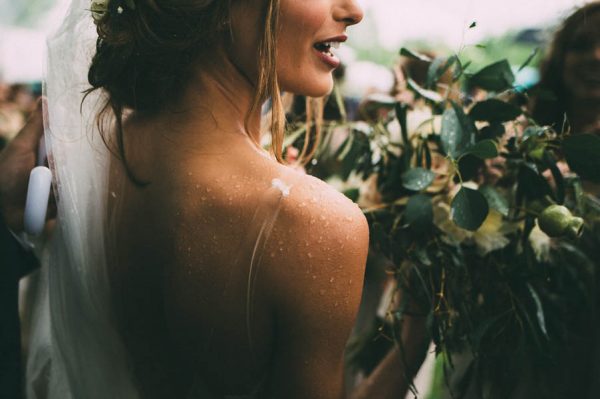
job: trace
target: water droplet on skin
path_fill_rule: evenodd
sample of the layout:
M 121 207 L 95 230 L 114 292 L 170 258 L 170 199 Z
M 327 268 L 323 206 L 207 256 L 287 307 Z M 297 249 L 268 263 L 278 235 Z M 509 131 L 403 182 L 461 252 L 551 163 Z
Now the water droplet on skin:
M 332 278 L 330 278 L 329 282 L 332 283 L 333 283 L 335 279 L 334 278 L 333 276 Z
M 209 193 L 213 190 L 209 187 L 207 187 L 206 190 L 207 193 Z
M 192 176 L 192 172 L 188 172 L 188 176 Z
M 306 203 L 305 202 L 301 202 L 299 205 L 300 208 L 302 208 L 306 207 Z
M 348 285 L 351 285 L 352 284 L 352 280 L 351 278 L 348 282 Z
M 308 255 L 309 258 L 312 258 L 313 257 L 312 253 L 309 252 Z
M 348 216 L 344 219 L 348 222 L 352 222 L 353 220 L 353 218 L 349 216 Z
M 236 184 L 235 187 L 236 189 L 240 189 L 241 187 L 241 185 L 240 184 Z
M 318 202 L 317 201 L 316 197 L 312 197 L 310 201 L 310 202 L 314 204 Z
M 113 192 L 115 191 L 111 192 L 111 196 L 114 198 L 117 198 L 117 196 L 115 192 Z
M 315 224 L 315 219 L 313 218 L 310 219 L 310 223 L 311 225 Z
M 316 275 L 312 275 L 312 279 L 315 280 L 316 280 L 317 276 Z
M 273 252 L 270 254 L 271 258 L 274 258 L 276 254 Z
M 199 186 L 201 185 L 197 184 L 195 185 L 196 189 L 199 189 L 201 187 Z
M 202 201 L 206 201 L 207 197 L 206 196 L 202 196 L 201 199 Z
M 283 252 L 283 248 L 281 246 L 279 249 L 280 252 Z

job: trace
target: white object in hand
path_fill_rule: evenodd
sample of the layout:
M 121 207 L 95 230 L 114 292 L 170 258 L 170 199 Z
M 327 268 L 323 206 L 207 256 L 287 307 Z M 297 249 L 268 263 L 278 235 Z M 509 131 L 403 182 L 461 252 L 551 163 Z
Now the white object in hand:
M 36 236 L 40 235 L 44 228 L 45 224 L 51 185 L 52 177 L 51 171 L 46 166 L 38 166 L 31 171 L 28 188 L 24 218 L 24 227 L 26 233 Z

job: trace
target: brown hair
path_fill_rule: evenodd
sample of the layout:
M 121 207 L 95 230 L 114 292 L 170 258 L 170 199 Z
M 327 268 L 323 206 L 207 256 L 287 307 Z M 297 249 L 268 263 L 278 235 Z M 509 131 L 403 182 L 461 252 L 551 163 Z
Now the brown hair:
M 564 64 L 567 53 L 572 49 L 574 36 L 577 29 L 582 26 L 591 15 L 600 11 L 600 2 L 596 1 L 587 4 L 576 11 L 567 18 L 554 36 L 548 55 L 541 67 L 541 77 L 533 100 L 532 115 L 536 122 L 545 125 L 550 125 L 559 130 L 562 128 L 567 107 L 570 100 L 569 91 L 563 79 Z
M 129 1 L 111 0 L 108 4 L 107 12 L 97 21 L 98 41 L 88 76 L 91 87 L 86 94 L 102 88 L 107 94 L 105 106 L 98 116 L 98 125 L 106 143 L 105 117 L 112 112 L 115 118 L 117 152 L 124 164 L 127 174 L 132 181 L 141 185 L 146 184 L 136 178 L 127 164 L 123 136 L 123 117 L 130 110 L 142 113 L 152 113 L 161 111 L 182 92 L 191 75 L 193 63 L 210 51 L 228 34 L 231 3 L 237 0 L 148 0 L 136 1 L 132 9 Z M 266 0 L 263 12 L 265 24 L 258 50 L 258 71 L 257 90 L 245 122 L 247 129 L 250 116 L 270 97 L 272 101 L 271 122 L 272 147 L 277 160 L 281 162 L 285 117 L 276 74 L 276 48 L 280 0 Z

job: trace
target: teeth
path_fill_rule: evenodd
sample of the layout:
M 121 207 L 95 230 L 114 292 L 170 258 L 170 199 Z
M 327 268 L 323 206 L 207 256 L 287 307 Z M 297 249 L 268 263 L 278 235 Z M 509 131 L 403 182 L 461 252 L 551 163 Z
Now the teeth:
M 339 42 L 326 42 L 322 44 L 326 45 L 325 46 L 336 49 L 340 48 L 341 43 Z

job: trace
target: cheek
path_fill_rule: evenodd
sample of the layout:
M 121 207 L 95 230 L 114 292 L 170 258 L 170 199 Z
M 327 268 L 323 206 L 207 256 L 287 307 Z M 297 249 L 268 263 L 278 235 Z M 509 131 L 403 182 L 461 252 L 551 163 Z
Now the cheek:
M 330 9 L 325 2 L 309 0 L 289 0 L 282 2 L 280 21 L 280 27 L 278 39 L 278 76 L 280 84 L 283 90 L 295 93 L 318 97 L 324 95 L 331 89 L 332 83 L 331 71 L 325 69 L 314 53 L 313 46 L 319 39 L 327 38 L 322 35 L 331 35 L 331 31 L 327 32 L 324 29 L 330 16 Z

